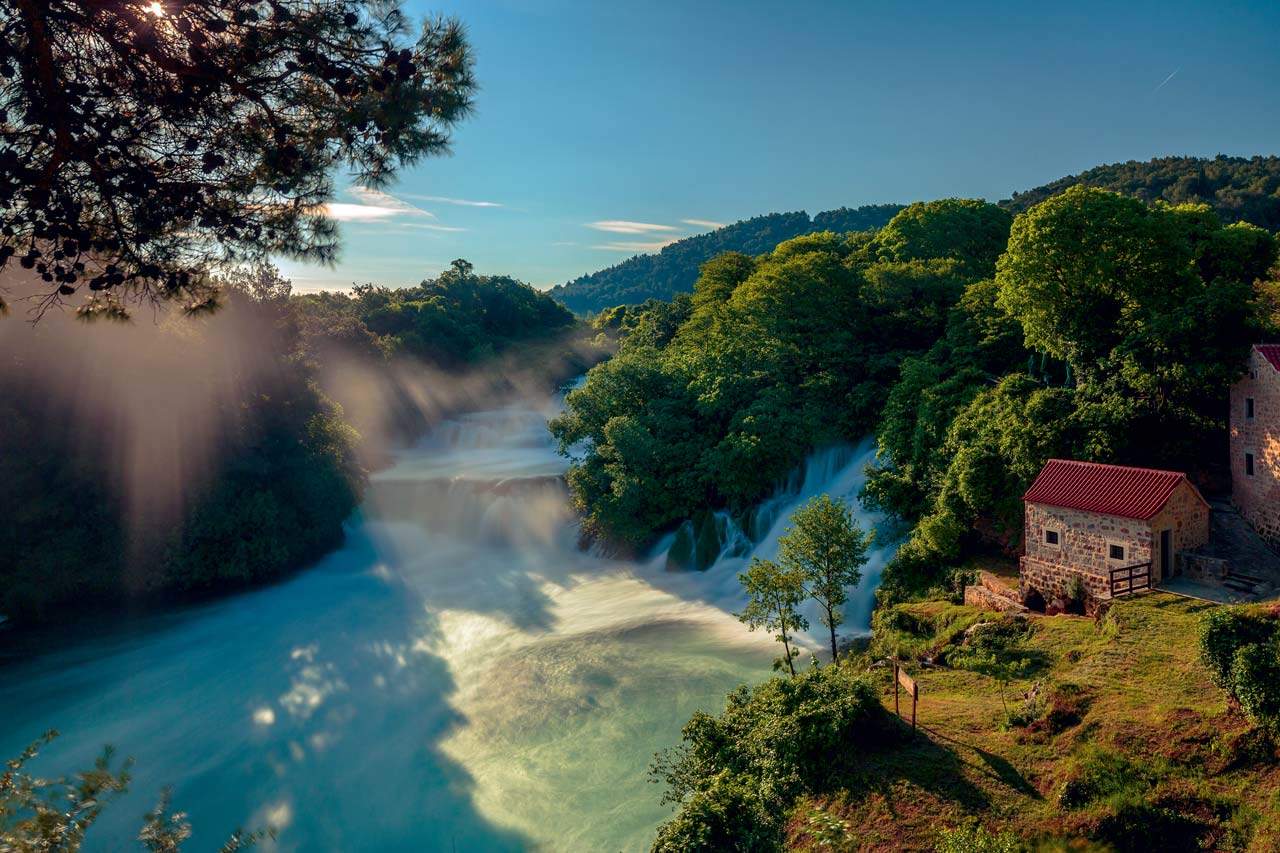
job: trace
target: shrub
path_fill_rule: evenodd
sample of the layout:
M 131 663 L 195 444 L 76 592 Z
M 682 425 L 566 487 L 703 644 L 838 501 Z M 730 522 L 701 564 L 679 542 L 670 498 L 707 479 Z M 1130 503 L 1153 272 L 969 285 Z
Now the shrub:
M 1006 831 L 993 833 L 977 823 L 969 826 L 941 830 L 935 849 L 936 853 L 1022 853 L 1028 849 L 1012 832 Z
M 1082 576 L 1078 574 L 1073 574 L 1070 578 L 1067 584 L 1067 595 L 1071 603 L 1073 612 L 1083 613 L 1085 604 L 1086 594 L 1085 586 Z
M 888 740 L 889 722 L 873 684 L 839 665 L 811 669 L 794 678 L 774 678 L 753 688 L 741 687 L 729 695 L 725 711 L 718 717 L 698 711 L 682 729 L 682 745 L 659 754 L 650 770 L 653 779 L 667 786 L 664 801 L 680 804 L 678 815 L 660 828 L 654 850 L 717 849 L 761 849 L 780 846 L 783 816 L 800 793 L 824 788 L 854 769 L 860 755 Z M 731 830 L 734 843 L 717 847 Z
M 655 853 L 685 853 L 689 851 L 771 851 L 777 849 L 780 824 L 778 817 L 766 810 L 757 792 L 746 778 L 722 770 L 706 786 L 689 797 L 675 817 L 660 827 L 652 848 Z
M 852 841 L 851 828 L 849 821 L 842 819 L 822 808 L 812 806 L 805 821 L 805 831 L 819 849 L 829 849 L 845 846 L 847 842 Z
M 1233 661 L 1233 677 L 1231 689 L 1245 713 L 1261 725 L 1273 731 L 1280 728 L 1280 641 L 1273 640 L 1269 642 L 1244 645 L 1236 650 Z
M 1277 622 L 1243 608 L 1218 607 L 1211 610 L 1201 619 L 1199 626 L 1199 639 L 1201 658 L 1210 671 L 1216 683 L 1225 689 L 1231 689 L 1234 678 L 1232 673 L 1237 650 L 1246 645 L 1266 642 L 1276 634 Z
M 1254 722 L 1274 733 L 1280 730 L 1280 623 L 1269 613 L 1243 608 L 1216 608 L 1201 620 L 1199 637 L 1201 657 L 1217 684 L 1227 690 Z
M 1021 701 L 1017 703 L 1009 710 L 1006 721 L 1006 725 L 1012 727 L 1027 727 L 1039 720 L 1044 712 L 1046 703 L 1041 682 L 1036 682 L 1023 696 Z
M 1147 853 L 1152 850 L 1166 853 L 1190 853 L 1201 850 L 1200 837 L 1207 827 L 1192 816 L 1161 805 L 1135 799 L 1122 802 L 1099 821 L 1093 833 L 1094 839 L 1110 845 L 1118 853 Z
M 1064 809 L 1080 809 L 1094 802 L 1111 798 L 1131 796 L 1141 797 L 1155 781 L 1156 777 L 1152 766 L 1139 766 L 1123 755 L 1094 746 L 1088 748 L 1075 759 L 1071 774 L 1063 784 L 1058 795 L 1058 804 Z

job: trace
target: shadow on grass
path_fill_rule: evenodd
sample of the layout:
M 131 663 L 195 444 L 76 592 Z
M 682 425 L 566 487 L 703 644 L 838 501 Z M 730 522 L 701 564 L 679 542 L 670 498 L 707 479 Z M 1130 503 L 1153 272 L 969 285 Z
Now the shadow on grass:
M 928 737 L 924 727 L 913 733 L 907 724 L 892 718 L 885 734 L 885 739 L 897 739 L 896 743 L 861 757 L 856 768 L 844 774 L 835 782 L 854 796 L 876 793 L 881 795 L 894 817 L 898 817 L 897 800 L 894 789 L 900 782 L 919 788 L 941 799 L 954 802 L 968 811 L 981 811 L 991 806 L 991 800 L 985 791 L 966 777 L 964 770 L 967 763 L 953 750 Z
M 1005 758 L 974 745 L 960 741 L 933 729 L 922 727 L 932 737 L 973 751 L 981 761 L 981 765 L 967 761 L 957 755 L 957 762 L 987 776 L 1020 794 L 1036 800 L 1043 799 L 1041 793 Z

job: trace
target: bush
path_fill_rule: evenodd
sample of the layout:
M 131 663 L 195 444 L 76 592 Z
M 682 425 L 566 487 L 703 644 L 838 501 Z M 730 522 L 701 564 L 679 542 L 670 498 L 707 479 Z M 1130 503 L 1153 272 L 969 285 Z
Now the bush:
M 1201 657 L 1216 683 L 1228 691 L 1252 720 L 1272 733 L 1280 732 L 1280 623 L 1269 613 L 1238 607 L 1234 608 L 1216 608 L 1204 616 L 1200 624 L 1199 640 Z
M 1073 612 L 1083 613 L 1086 596 L 1086 590 L 1082 576 L 1078 574 L 1073 574 L 1067 584 L 1067 594 L 1072 606 Z
M 680 804 L 678 815 L 660 828 L 654 850 L 715 849 L 773 849 L 781 844 L 782 818 L 799 794 L 825 788 L 854 769 L 862 753 L 886 742 L 889 722 L 874 685 L 839 665 L 811 669 L 794 678 L 774 678 L 754 688 L 740 687 L 728 696 L 726 711 L 717 717 L 698 711 L 682 730 L 682 746 L 659 753 L 650 771 L 655 781 L 667 785 L 664 801 Z
M 1210 610 L 1201 620 L 1199 626 L 1199 643 L 1202 660 L 1209 669 L 1215 683 L 1227 690 L 1231 689 L 1234 680 L 1233 672 L 1237 650 L 1246 645 L 1266 642 L 1276 635 L 1277 622 L 1262 615 L 1244 608 L 1221 607 Z
M 1157 850 L 1166 853 L 1190 853 L 1201 850 L 1200 838 L 1207 826 L 1191 816 L 1161 805 L 1135 799 L 1120 803 L 1099 821 L 1093 833 L 1094 839 L 1110 845 L 1118 853 L 1146 853 Z
M 1280 640 L 1273 639 L 1269 642 L 1244 645 L 1237 649 L 1233 661 L 1233 679 L 1231 689 L 1245 713 L 1261 725 L 1273 731 L 1280 729 Z
M 1074 760 L 1071 774 L 1063 784 L 1058 795 L 1058 804 L 1064 809 L 1080 809 L 1094 802 L 1115 798 L 1134 796 L 1140 798 L 1157 779 L 1152 765 L 1140 766 L 1121 754 L 1094 746 L 1088 748 Z
M 771 851 L 777 849 L 781 828 L 779 818 L 765 809 L 758 793 L 745 778 L 723 770 L 709 781 L 707 785 L 690 796 L 673 819 L 660 826 L 652 848 L 655 853 L 686 853 L 690 851 Z
M 942 830 L 939 834 L 939 839 L 935 849 L 936 853 L 1022 853 L 1028 849 L 1013 833 L 1008 831 L 993 833 L 977 823 L 969 826 Z

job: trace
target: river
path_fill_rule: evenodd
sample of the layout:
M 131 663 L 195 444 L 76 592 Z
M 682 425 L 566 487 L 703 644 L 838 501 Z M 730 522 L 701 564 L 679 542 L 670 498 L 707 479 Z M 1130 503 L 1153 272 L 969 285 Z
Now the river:
M 721 710 L 726 691 L 768 677 L 775 651 L 769 637 L 750 633 L 731 615 L 741 604 L 736 575 L 752 554 L 772 555 L 784 518 L 800 499 L 819 492 L 856 495 L 870 447 L 822 450 L 757 513 L 755 536 L 727 531 L 723 556 L 706 572 L 669 571 L 663 545 L 646 561 L 621 561 L 581 550 L 561 477 L 567 462 L 555 453 L 544 423 L 560 402 L 552 396 L 447 420 L 372 479 L 366 502 L 349 523 L 345 546 L 312 568 L 276 585 L 178 611 L 119 620 L 33 652 L 11 645 L 0 671 L 0 758 L 11 757 L 50 726 L 63 733 L 31 766 L 46 777 L 89 766 L 106 743 L 136 760 L 130 793 L 111 805 L 88 837 L 88 850 L 131 849 L 142 816 L 166 784 L 195 829 L 187 850 L 214 851 L 234 827 L 276 826 L 279 836 L 266 850 L 594 851 L 647 849 L 656 825 L 671 814 L 645 772 L 654 752 L 677 742 L 681 725 L 695 709 Z M 878 549 L 850 603 L 847 633 L 867 628 L 873 590 L 888 549 Z

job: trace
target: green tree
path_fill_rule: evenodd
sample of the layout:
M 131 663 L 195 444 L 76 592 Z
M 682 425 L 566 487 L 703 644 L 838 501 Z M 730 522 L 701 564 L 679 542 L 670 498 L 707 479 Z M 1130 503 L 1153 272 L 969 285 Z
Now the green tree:
M 902 210 L 877 234 L 875 244 L 881 259 L 902 262 L 915 260 L 948 259 L 965 264 L 977 278 L 992 275 L 997 258 L 1004 252 L 1012 219 L 1011 215 L 997 206 L 979 199 L 958 199 L 952 198 L 913 204 Z
M 737 617 L 753 631 L 760 629 L 777 632 L 776 639 L 784 645 L 784 657 L 775 662 L 775 669 L 779 669 L 784 662 L 791 676 L 795 677 L 794 659 L 799 653 L 799 649 L 792 649 L 791 642 L 793 632 L 808 629 L 808 622 L 796 609 L 808 597 L 804 586 L 805 578 L 801 571 L 794 568 L 783 568 L 771 561 L 754 558 L 748 570 L 738 577 L 748 596 L 748 604 Z
M 861 567 L 866 563 L 868 549 L 874 537 L 874 531 L 863 531 L 855 520 L 848 504 L 824 494 L 811 499 L 791 516 L 791 525 L 779 541 L 779 562 L 784 569 L 799 573 L 803 578 L 808 595 L 817 602 L 821 610 L 821 623 L 829 629 L 833 663 L 838 661 L 836 628 L 842 623 L 848 588 L 857 585 L 861 578 Z
M 680 745 L 657 754 L 649 772 L 654 781 L 665 785 L 663 802 L 680 806 L 677 816 L 660 828 L 653 849 L 662 853 L 678 851 L 780 851 L 788 815 L 801 793 L 831 790 L 857 777 L 868 753 L 894 742 L 894 729 L 871 681 L 844 666 L 812 668 L 793 678 L 775 677 L 755 687 L 742 686 L 728 695 L 723 713 L 717 716 L 697 711 L 682 729 Z
M 348 171 L 365 187 L 385 187 L 401 165 L 447 151 L 452 126 L 470 111 L 474 86 L 470 48 L 457 21 L 428 19 L 415 39 L 398 3 L 367 0 L 307 0 L 93 3 L 76 0 L 0 2 L 0 165 L 0 267 L 15 258 L 48 286 L 43 309 L 88 288 L 88 316 L 133 296 L 190 298 L 198 305 L 210 298 L 202 272 L 210 265 L 283 255 L 329 263 L 337 254 L 336 226 L 325 212 L 335 172 Z
M 1196 359 L 1198 355 L 1217 355 L 1226 340 L 1237 344 L 1229 353 L 1232 371 L 1238 371 L 1240 343 L 1249 341 L 1247 305 L 1254 281 L 1264 277 L 1276 256 L 1275 238 L 1262 229 L 1243 224 L 1223 227 L 1215 215 L 1205 206 L 1152 206 L 1110 192 L 1078 186 L 1048 200 L 1015 219 L 1007 250 L 998 263 L 999 305 L 1021 323 L 1028 347 L 1067 362 L 1085 380 L 1115 372 L 1110 358 L 1117 350 L 1136 357 L 1149 374 L 1154 364 L 1140 360 L 1144 351 L 1161 360 L 1213 365 L 1217 359 Z

